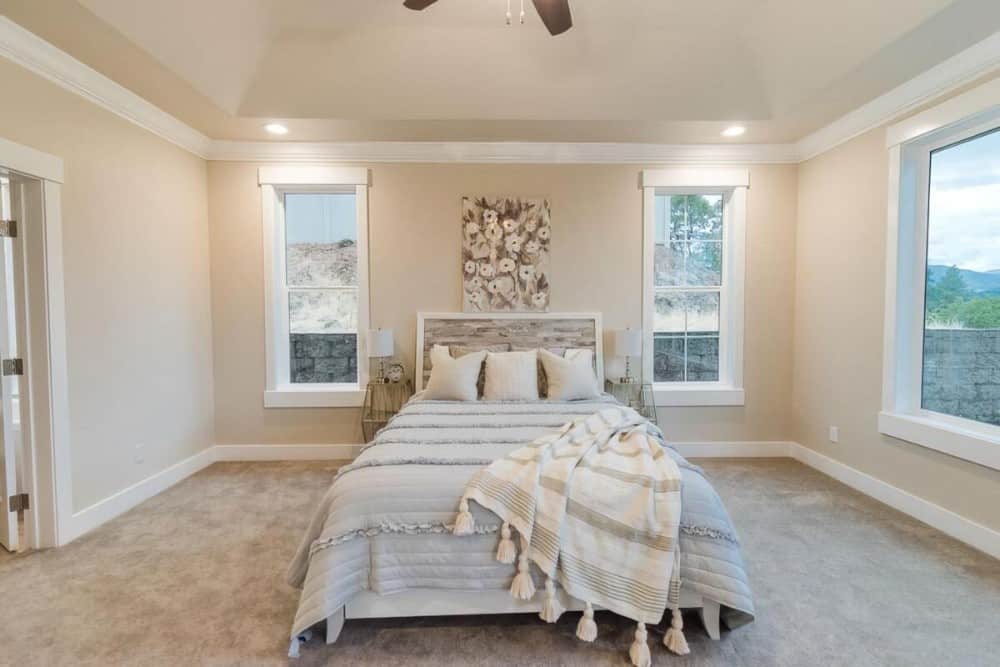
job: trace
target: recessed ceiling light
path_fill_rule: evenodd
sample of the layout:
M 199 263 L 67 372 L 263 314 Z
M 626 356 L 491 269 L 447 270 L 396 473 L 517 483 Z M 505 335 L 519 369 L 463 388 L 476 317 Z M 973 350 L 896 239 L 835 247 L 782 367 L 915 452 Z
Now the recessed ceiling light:
M 269 123 L 263 127 L 264 129 L 271 134 L 278 135 L 284 135 L 288 133 L 288 129 L 286 126 L 279 123 Z
M 743 126 L 739 125 L 734 125 L 725 129 L 722 133 L 723 136 L 728 137 L 737 137 L 743 135 L 747 129 Z

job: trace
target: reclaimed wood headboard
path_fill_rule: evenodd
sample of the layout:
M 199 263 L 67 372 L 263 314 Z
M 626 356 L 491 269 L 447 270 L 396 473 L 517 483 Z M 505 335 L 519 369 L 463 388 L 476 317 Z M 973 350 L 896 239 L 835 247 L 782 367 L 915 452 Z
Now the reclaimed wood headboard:
M 580 348 L 593 349 L 599 385 L 603 387 L 603 333 L 600 313 L 417 313 L 415 389 L 420 392 L 430 375 L 430 351 L 434 344 L 463 347 L 472 350 L 482 349 L 495 344 L 509 344 L 512 350 L 543 348 L 551 350 L 563 350 L 567 348 Z

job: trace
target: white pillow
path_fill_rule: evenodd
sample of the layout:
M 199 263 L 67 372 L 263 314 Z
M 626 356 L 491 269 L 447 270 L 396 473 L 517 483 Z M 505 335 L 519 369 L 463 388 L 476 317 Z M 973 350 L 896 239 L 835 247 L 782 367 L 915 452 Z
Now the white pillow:
M 543 349 L 539 352 L 541 362 L 547 377 L 547 398 L 551 400 L 573 400 L 599 397 L 600 393 L 597 379 L 593 369 L 593 350 L 581 349 L 567 350 L 565 359 Z
M 446 400 L 475 401 L 478 397 L 477 383 L 481 367 L 486 353 L 482 351 L 468 354 L 456 359 L 452 358 L 448 346 L 434 345 L 430 355 L 432 367 L 426 389 L 420 397 L 424 400 Z
M 485 386 L 483 394 L 484 400 L 539 400 L 538 389 L 537 350 L 525 351 L 496 353 L 488 352 L 486 358 Z

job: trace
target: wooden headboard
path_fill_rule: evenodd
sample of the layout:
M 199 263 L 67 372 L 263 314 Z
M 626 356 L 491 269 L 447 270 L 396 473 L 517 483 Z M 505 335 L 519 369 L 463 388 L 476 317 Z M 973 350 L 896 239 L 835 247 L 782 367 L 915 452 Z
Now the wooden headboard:
M 599 383 L 603 388 L 603 333 L 600 313 L 417 313 L 417 321 L 415 386 L 417 391 L 422 389 L 430 375 L 430 350 L 436 344 L 462 347 L 473 350 L 482 349 L 495 344 L 508 343 L 513 350 L 541 348 L 556 350 L 571 348 L 594 349 L 595 365 Z

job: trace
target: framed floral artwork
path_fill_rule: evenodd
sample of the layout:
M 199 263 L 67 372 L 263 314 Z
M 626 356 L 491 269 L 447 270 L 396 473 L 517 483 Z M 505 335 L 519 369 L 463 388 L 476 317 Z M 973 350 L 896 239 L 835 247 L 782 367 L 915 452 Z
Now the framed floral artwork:
M 548 311 L 550 296 L 549 269 L 551 226 L 549 201 L 539 198 L 495 197 L 462 197 L 462 236 L 463 308 L 465 312 Z

